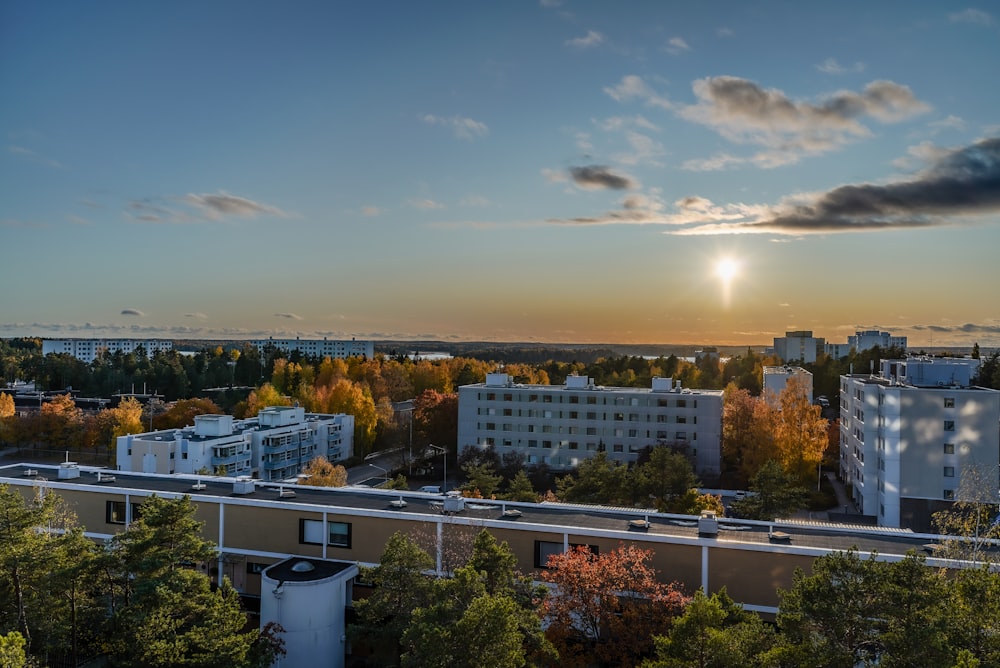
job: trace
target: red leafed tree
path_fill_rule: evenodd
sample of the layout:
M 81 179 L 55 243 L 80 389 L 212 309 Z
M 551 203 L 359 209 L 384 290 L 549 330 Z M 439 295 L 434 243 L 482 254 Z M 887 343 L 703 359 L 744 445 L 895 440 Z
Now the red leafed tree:
M 616 550 L 603 554 L 594 554 L 584 545 L 563 554 L 551 555 L 542 578 L 553 585 L 546 598 L 544 608 L 548 625 L 546 635 L 559 651 L 561 666 L 591 666 L 595 658 L 604 666 L 637 666 L 654 652 L 653 635 L 666 633 L 673 617 L 680 613 L 687 599 L 673 584 L 665 584 L 657 580 L 655 569 L 648 563 L 653 552 L 630 545 L 620 545 Z
M 413 402 L 413 425 L 415 442 L 419 444 L 433 443 L 453 451 L 457 443 L 458 421 L 458 399 L 457 394 L 444 394 L 432 389 L 428 389 L 417 396 Z

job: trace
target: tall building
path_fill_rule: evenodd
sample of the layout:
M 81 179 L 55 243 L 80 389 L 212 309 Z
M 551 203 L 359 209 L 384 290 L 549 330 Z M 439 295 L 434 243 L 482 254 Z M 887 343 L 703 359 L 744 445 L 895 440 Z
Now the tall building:
M 824 352 L 825 342 L 823 338 L 814 337 L 812 331 L 807 330 L 787 331 L 784 337 L 774 337 L 773 352 L 784 362 L 815 363 L 818 354 Z
M 764 366 L 762 375 L 763 379 L 762 383 L 764 399 L 773 405 L 777 405 L 779 397 L 786 387 L 790 379 L 796 378 L 809 403 L 813 401 L 813 374 L 801 367 L 781 366 Z
M 297 338 L 293 339 L 274 339 L 258 340 L 253 342 L 263 357 L 269 346 L 287 353 L 298 351 L 305 355 L 321 358 L 328 357 L 332 359 L 354 357 L 364 357 L 371 360 L 374 356 L 374 341 L 347 340 L 309 339 Z
M 173 349 L 173 341 L 161 339 L 44 339 L 42 343 L 42 355 L 55 354 L 68 354 L 86 363 L 94 361 L 102 352 L 131 354 L 141 347 L 145 350 L 146 355 L 151 358 L 156 352 L 165 352 Z
M 907 346 L 907 337 L 903 336 L 893 336 L 890 332 L 886 332 L 875 330 L 866 330 L 864 331 L 858 331 L 852 336 L 848 336 L 848 343 L 849 347 L 857 352 L 862 352 L 878 346 L 884 351 L 886 351 L 891 348 L 900 348 L 905 353 Z
M 353 453 L 354 417 L 346 414 L 308 414 L 300 407 L 269 407 L 260 411 L 256 418 L 237 420 L 228 415 L 196 415 L 194 425 L 183 429 L 158 431 L 117 437 L 117 468 L 123 471 L 170 474 L 224 471 L 226 476 L 252 476 L 267 481 L 279 481 L 294 478 L 315 456 L 324 455 L 331 463 L 350 458 Z
M 486 382 L 459 387 L 458 447 L 494 446 L 499 455 L 509 452 L 522 453 L 527 464 L 544 463 L 555 469 L 570 469 L 603 450 L 609 458 L 621 462 L 634 462 L 644 448 L 661 444 L 678 447 L 692 458 L 697 475 L 719 475 L 722 405 L 722 391 L 683 389 L 669 378 L 653 378 L 651 389 L 595 386 L 589 377 L 570 376 L 562 386 L 519 384 L 506 373 L 487 374 Z
M 1000 485 L 997 475 L 1000 462 L 1000 391 L 970 385 L 978 360 L 913 358 L 883 361 L 881 375 L 857 374 L 840 376 L 840 474 L 852 486 L 854 501 L 862 513 L 876 517 L 879 525 L 930 531 L 932 513 L 947 508 L 964 493 L 963 486 L 980 477 L 989 488 L 985 491 L 996 500 Z

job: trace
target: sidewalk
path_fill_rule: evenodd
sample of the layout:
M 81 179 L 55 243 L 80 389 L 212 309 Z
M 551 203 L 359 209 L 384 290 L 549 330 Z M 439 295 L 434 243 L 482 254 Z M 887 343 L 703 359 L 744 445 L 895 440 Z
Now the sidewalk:
M 837 478 L 833 472 L 826 472 L 825 475 L 835 491 L 838 503 L 838 508 L 830 510 L 833 512 L 838 511 L 847 514 L 860 515 L 859 511 L 847 494 L 846 488 Z

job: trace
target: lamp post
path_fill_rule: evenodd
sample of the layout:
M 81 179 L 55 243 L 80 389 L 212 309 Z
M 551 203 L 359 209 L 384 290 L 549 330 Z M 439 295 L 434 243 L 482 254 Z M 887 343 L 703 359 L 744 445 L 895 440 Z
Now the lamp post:
M 442 492 L 447 493 L 447 451 L 445 447 L 438 446 L 431 444 L 429 444 L 426 446 L 442 453 L 443 457 L 444 465 L 444 472 L 442 488 Z
M 371 464 L 370 460 L 380 456 L 384 453 L 378 452 L 375 453 L 372 453 L 366 456 L 363 460 L 370 466 L 374 468 L 378 469 L 383 472 L 385 481 L 385 483 L 388 483 L 388 469 L 372 463 Z

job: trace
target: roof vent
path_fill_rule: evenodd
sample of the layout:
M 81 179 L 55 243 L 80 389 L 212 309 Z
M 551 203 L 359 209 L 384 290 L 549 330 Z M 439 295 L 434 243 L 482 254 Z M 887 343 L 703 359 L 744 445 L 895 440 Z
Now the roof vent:
M 307 573 L 311 572 L 315 570 L 315 566 L 311 563 L 306 561 L 298 561 L 291 567 L 291 571 L 298 573 Z
M 254 493 L 254 480 L 248 476 L 240 476 L 235 479 L 233 487 L 233 493 L 237 495 L 244 495 Z

